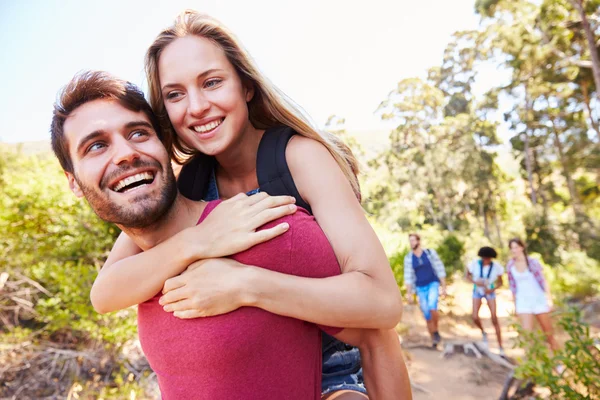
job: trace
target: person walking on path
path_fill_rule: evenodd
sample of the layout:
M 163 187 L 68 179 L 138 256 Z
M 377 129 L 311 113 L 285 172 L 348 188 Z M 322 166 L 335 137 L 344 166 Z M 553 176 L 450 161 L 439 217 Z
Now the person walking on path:
M 410 233 L 409 239 L 411 250 L 405 257 L 404 262 L 404 280 L 407 291 L 409 304 L 413 302 L 413 293 L 417 295 L 420 308 L 427 323 L 427 327 L 432 340 L 433 347 L 437 347 L 441 340 L 438 328 L 439 315 L 438 312 L 438 303 L 439 295 L 446 296 L 446 273 L 444 265 L 434 249 L 422 249 L 420 236 L 415 233 Z
M 473 310 L 472 317 L 475 324 L 481 331 L 484 344 L 487 346 L 488 342 L 487 334 L 478 313 L 485 297 L 490 312 L 493 325 L 495 329 L 499 348 L 499 353 L 502 357 L 505 355 L 502 344 L 501 329 L 497 316 L 496 291 L 503 283 L 502 277 L 504 273 L 504 269 L 502 265 L 493 259 L 497 257 L 497 252 L 492 247 L 481 247 L 478 252 L 479 259 L 471 262 L 468 266 L 466 272 L 466 279 L 473 284 Z

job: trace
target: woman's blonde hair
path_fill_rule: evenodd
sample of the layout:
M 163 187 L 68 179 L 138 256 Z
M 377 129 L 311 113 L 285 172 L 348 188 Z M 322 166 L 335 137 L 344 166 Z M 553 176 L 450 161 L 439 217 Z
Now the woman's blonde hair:
M 254 87 L 254 97 L 248 102 L 249 120 L 256 129 L 263 129 L 283 125 L 290 127 L 300 135 L 318 141 L 328 149 L 349 181 L 358 199 L 360 200 L 360 189 L 357 177 L 359 170 L 357 161 L 349 147 L 336 136 L 328 132 L 320 133 L 317 129 L 313 128 L 308 120 L 296 106 L 261 74 L 250 57 L 232 33 L 218 21 L 207 15 L 191 10 L 186 10 L 177 17 L 173 25 L 159 34 L 146 53 L 145 66 L 149 86 L 150 102 L 153 109 L 160 121 L 166 147 L 170 151 L 172 158 L 180 164 L 199 151 L 190 148 L 178 137 L 169 119 L 162 97 L 159 79 L 158 62 L 162 52 L 168 45 L 178 38 L 193 35 L 208 39 L 223 50 L 228 60 L 233 66 L 244 84 Z

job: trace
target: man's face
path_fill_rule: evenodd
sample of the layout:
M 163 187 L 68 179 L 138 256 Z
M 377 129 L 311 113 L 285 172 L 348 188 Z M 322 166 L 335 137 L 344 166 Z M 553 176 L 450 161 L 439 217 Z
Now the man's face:
M 72 191 L 79 197 L 85 197 L 100 219 L 130 228 L 142 228 L 148 226 L 165 214 L 175 199 L 177 192 L 175 180 L 167 152 L 145 114 L 141 112 L 130 111 L 114 100 L 99 99 L 89 102 L 77 108 L 65 121 L 64 130 L 69 152 L 72 160 L 74 173 L 66 173 Z
M 417 249 L 420 243 L 420 241 L 414 236 L 410 236 L 409 239 L 410 245 L 413 250 Z

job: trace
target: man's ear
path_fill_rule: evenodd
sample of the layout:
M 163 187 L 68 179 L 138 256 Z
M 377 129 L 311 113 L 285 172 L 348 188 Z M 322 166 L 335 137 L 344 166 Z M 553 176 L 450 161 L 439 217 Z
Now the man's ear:
M 80 198 L 84 197 L 84 195 L 78 183 L 75 178 L 74 174 L 69 172 L 65 172 L 65 174 L 68 180 L 70 189 L 76 196 Z

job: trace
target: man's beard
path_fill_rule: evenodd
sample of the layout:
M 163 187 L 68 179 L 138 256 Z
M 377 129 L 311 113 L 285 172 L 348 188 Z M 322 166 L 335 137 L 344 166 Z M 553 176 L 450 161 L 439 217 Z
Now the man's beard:
M 103 179 L 100 185 L 100 190 L 87 186 L 74 175 L 86 199 L 97 216 L 103 220 L 127 228 L 139 229 L 148 227 L 157 221 L 169 211 L 177 195 L 176 179 L 169 163 L 165 169 L 157 162 L 143 162 L 138 160 L 132 166 L 120 169 Z M 111 203 L 110 198 L 107 191 L 111 191 L 106 182 L 110 181 L 112 176 L 118 176 L 130 170 L 142 168 L 147 166 L 158 167 L 154 180 L 159 179 L 159 173 L 164 184 L 156 197 L 145 194 L 132 198 L 129 205 L 121 206 Z
M 420 245 L 420 243 L 418 243 L 412 246 L 412 250 L 416 250 Z

